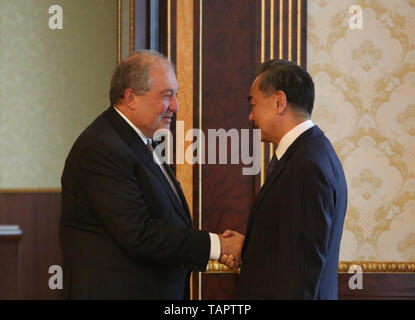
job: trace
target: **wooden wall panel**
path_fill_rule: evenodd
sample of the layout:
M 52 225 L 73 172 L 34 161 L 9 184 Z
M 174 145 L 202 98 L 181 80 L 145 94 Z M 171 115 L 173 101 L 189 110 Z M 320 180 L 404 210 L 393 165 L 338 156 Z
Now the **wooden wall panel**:
M 178 96 L 180 102 L 179 111 L 176 115 L 176 119 L 184 125 L 184 135 L 189 130 L 194 129 L 193 120 L 193 82 L 193 77 L 194 73 L 193 66 L 193 46 L 189 46 L 188 43 L 192 43 L 193 39 L 193 0 L 182 0 L 177 3 L 177 21 L 178 25 L 176 34 L 177 40 L 176 66 L 177 68 L 177 79 L 180 86 L 180 90 Z M 182 164 L 176 162 L 176 174 L 179 178 L 192 215 L 193 217 L 193 200 L 192 196 L 193 190 L 193 168 L 191 164 L 187 163 Z M 184 141 L 184 137 L 175 140 L 176 150 L 182 154 L 181 150 L 186 150 L 192 143 L 188 141 Z
M 203 300 L 232 300 L 236 295 L 236 284 L 238 276 L 237 274 L 222 274 L 208 273 L 204 274 L 202 282 L 203 294 Z
M 260 48 L 258 44 L 260 25 L 259 13 L 260 9 L 260 2 L 256 1 L 244 0 L 239 2 L 214 0 L 202 2 L 202 33 L 201 50 L 202 54 L 201 77 L 202 81 L 201 94 L 201 102 L 202 128 L 207 138 L 209 129 L 253 129 L 248 119 L 249 112 L 246 98 L 249 94 L 249 90 L 257 63 L 260 61 Z M 211 232 L 222 233 L 228 228 L 244 233 L 248 214 L 254 198 L 255 176 L 242 176 L 242 165 L 205 164 L 202 168 L 202 210 L 198 213 L 202 228 Z M 201 287 L 199 298 L 208 299 L 233 299 L 237 275 L 223 274 L 204 274 L 202 278 Z M 230 139 L 228 139 L 228 150 L 230 151 Z
M 415 300 L 415 273 L 363 273 L 363 289 L 350 289 L 348 284 L 351 274 L 343 273 L 339 273 L 338 279 L 339 291 L 339 300 Z M 235 288 L 238 274 L 219 274 L 211 273 L 204 275 L 202 284 L 203 288 L 203 299 L 215 300 L 232 299 L 236 295 Z
M 19 243 L 21 239 L 21 235 L 8 235 L 0 231 L 0 296 L 0 300 L 7 299 L 17 299 L 19 296 L 19 278 L 18 274 L 19 268 L 18 257 L 19 247 Z
M 0 224 L 18 225 L 23 233 L 23 237 L 19 245 L 18 274 L 20 289 L 18 299 L 57 299 L 61 296 L 59 290 L 51 290 L 48 286 L 49 277 L 52 276 L 48 272 L 50 265 L 61 265 L 62 258 L 58 235 L 58 229 L 60 213 L 60 205 L 61 197 L 60 193 L 40 193 L 36 192 L 12 193 L 0 193 Z
M 257 46 L 257 31 L 259 27 L 258 11 L 259 7 L 257 1 L 245 0 L 237 2 L 216 0 L 203 2 L 203 17 L 202 50 L 203 54 L 202 69 L 202 126 L 206 137 L 209 129 L 248 129 L 252 127 L 248 119 L 249 112 L 247 99 L 255 68 L 259 60 L 259 50 Z M 249 208 L 253 201 L 253 176 L 242 176 L 242 164 L 238 165 L 205 164 L 202 169 L 202 225 L 204 229 L 221 233 L 227 228 L 232 228 L 244 233 Z M 230 142 L 228 138 L 228 150 L 230 150 Z
M 396 299 L 403 300 L 415 300 L 415 273 L 363 273 L 363 288 L 359 289 L 351 290 L 348 283 L 351 276 L 351 274 L 343 273 L 339 273 L 338 280 L 339 278 L 339 300 L 398 300 Z

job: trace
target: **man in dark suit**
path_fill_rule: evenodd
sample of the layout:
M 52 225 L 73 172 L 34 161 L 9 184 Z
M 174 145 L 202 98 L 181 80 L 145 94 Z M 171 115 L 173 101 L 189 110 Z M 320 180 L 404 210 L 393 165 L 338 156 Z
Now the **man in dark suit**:
M 226 238 L 205 231 L 193 230 L 191 218 L 184 194 L 169 165 L 164 163 L 152 149 L 152 137 L 157 129 L 169 129 L 173 114 L 178 110 L 177 92 L 178 86 L 173 66 L 166 58 L 156 52 L 144 50 L 134 54 L 120 64 L 113 75 L 110 92 L 111 106 L 94 121 L 76 140 L 67 158 L 62 178 L 62 208 L 60 224 L 60 237 L 64 261 L 64 294 L 67 299 L 189 299 L 189 279 L 191 270 L 205 270 L 209 259 L 216 260 L 223 254 L 236 254 L 241 249 L 243 237 Z
M 339 251 L 347 203 L 347 188 L 342 166 L 330 142 L 324 134 L 310 119 L 314 101 L 314 85 L 310 75 L 294 63 L 281 60 L 272 60 L 264 62 L 251 88 L 249 98 L 252 109 L 249 117 L 261 130 L 261 139 L 276 144 L 277 148 L 269 168 L 266 180 L 255 199 L 248 219 L 241 259 L 242 263 L 237 292 L 240 299 L 337 299 L 337 282 Z

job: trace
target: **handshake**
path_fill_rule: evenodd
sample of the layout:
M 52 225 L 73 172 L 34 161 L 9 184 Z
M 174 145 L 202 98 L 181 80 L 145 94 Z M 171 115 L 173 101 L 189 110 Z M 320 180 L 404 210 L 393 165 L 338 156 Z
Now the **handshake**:
M 241 254 L 242 246 L 244 241 L 244 237 L 245 236 L 235 231 L 227 230 L 219 236 L 221 248 L 221 252 L 219 262 L 227 266 L 232 269 L 237 268 L 241 266 Z

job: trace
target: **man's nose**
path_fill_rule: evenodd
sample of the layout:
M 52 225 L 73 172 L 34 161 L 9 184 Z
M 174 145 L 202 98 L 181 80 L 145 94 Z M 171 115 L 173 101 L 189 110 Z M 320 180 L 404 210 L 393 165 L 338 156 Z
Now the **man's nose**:
M 172 97 L 170 103 L 169 108 L 172 112 L 177 113 L 179 109 L 179 105 L 177 97 L 177 95 L 172 95 Z

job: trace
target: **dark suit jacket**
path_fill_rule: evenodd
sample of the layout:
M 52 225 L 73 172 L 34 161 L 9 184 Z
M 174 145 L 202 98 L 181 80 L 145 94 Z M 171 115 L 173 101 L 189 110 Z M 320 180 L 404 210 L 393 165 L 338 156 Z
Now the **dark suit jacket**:
M 318 127 L 314 126 L 300 135 L 288 149 L 267 178 L 255 200 L 249 216 L 242 253 L 242 264 L 237 291 L 239 298 L 244 299 L 337 299 L 337 281 L 339 250 L 347 204 L 347 188 L 342 166 L 330 142 Z
M 68 155 L 62 177 L 62 207 L 60 225 L 60 237 L 64 261 L 64 292 L 66 298 L 83 299 L 179 299 L 188 298 L 190 269 L 205 270 L 208 261 L 210 249 L 210 240 L 208 232 L 193 230 L 188 207 L 181 188 L 169 166 L 166 167 L 172 177 L 181 200 L 180 202 L 159 167 L 154 161 L 151 154 L 141 139 L 134 130 L 111 106 L 85 130 L 76 141 Z

